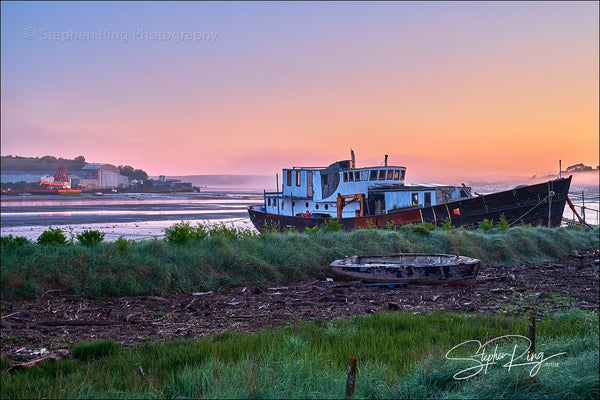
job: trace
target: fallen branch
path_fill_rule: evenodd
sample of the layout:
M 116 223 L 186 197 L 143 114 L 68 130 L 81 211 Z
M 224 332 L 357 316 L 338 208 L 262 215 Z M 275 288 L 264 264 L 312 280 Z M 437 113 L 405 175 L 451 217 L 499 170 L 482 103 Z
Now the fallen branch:
M 125 325 L 127 322 L 117 321 L 107 321 L 85 320 L 63 320 L 65 321 L 57 320 L 44 320 L 40 321 L 31 321 L 32 324 L 46 326 L 102 326 Z
M 500 275 L 502 276 L 484 277 L 479 278 L 478 276 L 477 281 L 488 281 L 502 279 L 512 277 L 509 275 Z
M 13 316 L 14 315 L 21 313 L 23 311 L 17 311 L 17 312 L 10 314 L 0 317 L 0 319 L 1 319 Z
M 27 368 L 31 368 L 39 365 L 47 361 L 56 361 L 64 359 L 70 356 L 70 351 L 66 349 L 58 349 L 51 352 L 51 353 L 44 357 L 30 361 L 12 365 L 7 371 L 9 373 L 15 370 Z

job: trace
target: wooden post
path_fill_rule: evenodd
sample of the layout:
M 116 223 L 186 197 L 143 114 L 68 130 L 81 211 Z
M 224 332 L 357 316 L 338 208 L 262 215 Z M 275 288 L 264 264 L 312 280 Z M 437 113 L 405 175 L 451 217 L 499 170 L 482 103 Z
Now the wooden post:
M 551 209 L 552 205 L 552 199 L 553 193 L 550 189 L 550 183 L 548 183 L 548 228 L 551 228 L 551 219 L 552 213 Z
M 276 174 L 276 198 L 277 196 L 277 192 L 279 191 L 278 184 L 278 174 Z M 280 212 L 280 203 L 281 199 L 280 198 L 278 202 L 277 200 L 277 213 L 279 216 Z M 283 183 L 282 185 L 282 199 L 283 197 Z M 282 178 L 283 180 L 283 177 Z
M 586 224 L 585 219 L 585 193 L 586 192 L 582 191 L 582 204 L 581 211 L 583 219 L 583 224 Z
M 530 355 L 534 353 L 535 351 L 535 316 L 533 315 L 529 317 L 529 338 L 530 342 L 529 353 Z
M 346 387 L 345 397 L 349 398 L 353 397 L 355 384 L 356 377 L 357 363 L 357 359 L 354 357 L 350 357 L 348 368 Z
M 562 178 L 562 168 L 561 161 L 559 158 L 559 179 Z

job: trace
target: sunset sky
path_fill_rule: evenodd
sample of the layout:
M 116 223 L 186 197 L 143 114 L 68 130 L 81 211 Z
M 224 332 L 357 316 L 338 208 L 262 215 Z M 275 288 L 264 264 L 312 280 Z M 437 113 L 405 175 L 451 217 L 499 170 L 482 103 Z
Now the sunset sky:
M 358 167 L 380 165 L 389 153 L 389 164 L 407 166 L 407 181 L 433 180 L 453 182 L 466 178 L 557 173 L 560 158 L 564 167 L 581 162 L 596 168 L 599 162 L 599 2 L 473 2 L 281 2 L 96 2 L 1 2 L 1 154 L 37 157 L 47 155 L 68 158 L 83 155 L 87 161 L 133 166 L 154 175 L 229 174 L 273 174 L 291 166 L 324 166 L 350 157 L 350 149 L 355 150 Z

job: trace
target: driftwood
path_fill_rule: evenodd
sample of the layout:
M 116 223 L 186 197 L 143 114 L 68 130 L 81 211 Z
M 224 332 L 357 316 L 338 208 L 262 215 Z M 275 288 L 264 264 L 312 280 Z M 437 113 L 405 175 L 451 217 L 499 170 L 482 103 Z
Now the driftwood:
M 37 366 L 47 361 L 56 361 L 64 359 L 70 357 L 70 350 L 64 349 L 58 349 L 54 350 L 47 355 L 43 357 L 33 360 L 17 364 L 11 365 L 7 371 L 9 373 L 15 370 L 30 368 Z
M 515 279 L 515 276 L 511 274 L 506 274 L 506 275 L 487 277 L 477 277 L 477 281 L 479 282 L 495 280 L 509 278 L 513 280 Z
M 48 326 L 101 326 L 124 325 L 128 322 L 116 321 L 110 321 L 88 320 L 45 320 L 39 321 L 32 322 L 37 325 Z
M 15 317 L 10 318 L 19 322 L 28 324 L 32 325 L 45 326 L 103 326 L 124 325 L 128 322 L 118 321 L 94 320 L 41 320 L 37 321 L 28 319 Z

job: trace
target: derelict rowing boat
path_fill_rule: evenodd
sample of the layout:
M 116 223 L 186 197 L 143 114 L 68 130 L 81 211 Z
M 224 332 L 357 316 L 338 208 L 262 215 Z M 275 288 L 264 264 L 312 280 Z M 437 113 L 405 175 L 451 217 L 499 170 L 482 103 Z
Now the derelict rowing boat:
M 355 256 L 349 256 L 331 263 L 332 270 L 338 274 L 369 282 L 431 284 L 473 285 L 480 267 L 480 260 L 463 256 L 443 254 L 398 253 L 400 254 Z

